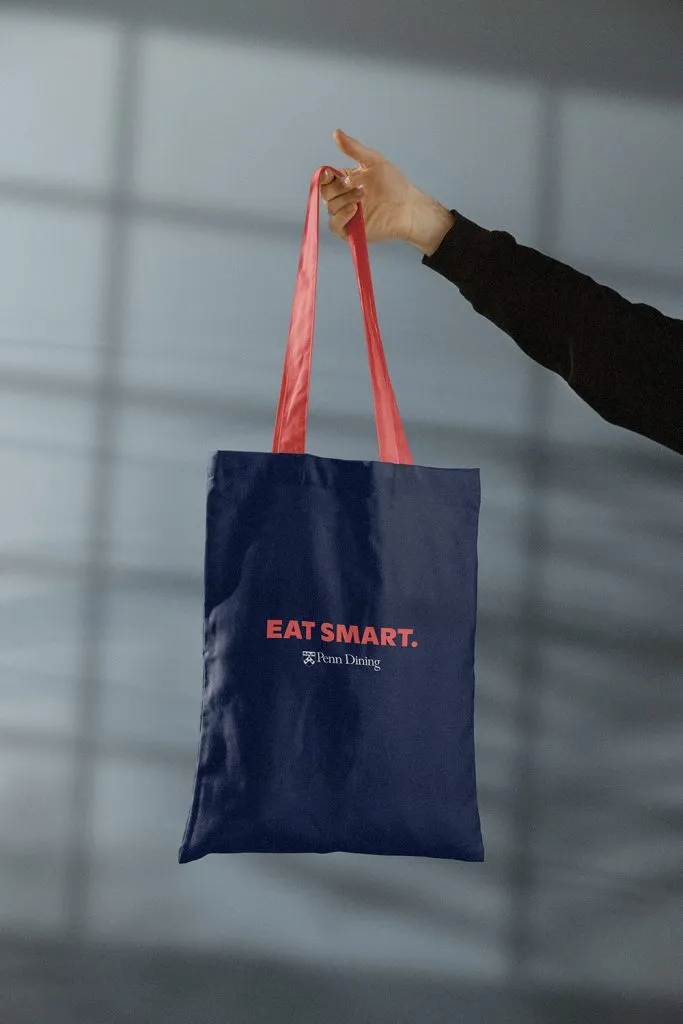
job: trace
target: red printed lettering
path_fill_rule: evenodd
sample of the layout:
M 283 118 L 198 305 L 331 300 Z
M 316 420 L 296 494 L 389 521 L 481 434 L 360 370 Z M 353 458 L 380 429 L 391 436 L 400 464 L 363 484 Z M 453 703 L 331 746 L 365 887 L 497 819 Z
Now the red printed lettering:
M 413 629 L 398 629 L 397 632 L 401 637 L 402 639 L 401 647 L 407 647 L 408 645 L 409 637 L 413 635 L 414 631 Z
M 366 644 L 371 644 L 378 645 L 379 642 L 375 628 L 371 626 L 367 626 L 364 631 L 363 636 L 361 643 L 365 645 Z
M 320 627 L 320 640 L 325 643 L 385 646 L 406 648 L 419 646 L 414 637 L 414 630 L 405 628 L 365 626 L 338 624 L 323 622 Z M 315 639 L 314 635 L 317 625 L 315 621 L 290 619 L 283 631 L 284 619 L 266 619 L 266 635 L 268 639 L 290 639 L 305 640 L 309 643 Z
M 298 621 L 296 620 L 290 620 L 285 630 L 284 639 L 288 639 L 295 638 L 299 640 L 303 639 Z
M 349 626 L 339 625 L 337 627 L 337 643 L 353 643 L 358 644 L 361 642 L 360 637 L 360 630 L 358 626 L 352 625 Z

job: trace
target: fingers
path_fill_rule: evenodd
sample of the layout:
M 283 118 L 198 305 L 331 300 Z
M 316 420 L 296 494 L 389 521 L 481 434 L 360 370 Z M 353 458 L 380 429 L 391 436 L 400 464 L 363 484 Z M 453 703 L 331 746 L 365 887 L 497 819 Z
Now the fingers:
M 332 233 L 343 239 L 347 239 L 346 227 L 357 211 L 362 197 L 362 189 L 358 188 L 342 194 L 331 200 L 327 205 L 329 213 L 328 224 Z
M 334 197 L 326 201 L 326 205 L 330 216 L 335 216 L 350 204 L 356 204 L 364 198 L 364 188 L 362 184 L 358 186 L 346 189 L 342 192 L 338 192 Z
M 355 215 L 359 207 L 359 203 L 355 202 L 350 202 L 343 207 L 334 215 L 329 217 L 328 224 L 330 231 L 339 238 L 346 240 L 348 236 L 347 226 Z
M 321 196 L 326 205 L 339 197 L 352 192 L 359 182 L 357 181 L 358 170 L 345 171 L 342 177 L 335 176 L 329 168 L 321 178 Z
M 369 165 L 381 159 L 380 153 L 364 145 L 356 139 L 337 129 L 333 134 L 334 142 L 343 153 L 362 165 Z
M 360 168 L 355 168 L 343 171 L 343 176 L 337 176 L 328 168 L 321 176 L 321 182 L 320 193 L 329 213 L 328 224 L 330 231 L 338 237 L 346 240 L 348 237 L 347 226 L 355 215 L 361 202 L 364 198 L 364 185 L 358 181 L 358 175 L 362 173 Z

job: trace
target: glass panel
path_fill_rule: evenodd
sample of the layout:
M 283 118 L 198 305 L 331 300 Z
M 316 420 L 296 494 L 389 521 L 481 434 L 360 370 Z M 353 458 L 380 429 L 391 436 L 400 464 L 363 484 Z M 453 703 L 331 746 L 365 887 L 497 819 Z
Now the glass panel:
M 394 159 L 425 190 L 438 194 L 444 203 L 506 223 L 509 229 L 528 231 L 532 224 L 538 138 L 536 122 L 539 106 L 535 88 L 524 83 L 488 81 L 476 75 L 437 73 L 360 57 L 348 58 L 266 46 L 263 42 L 248 43 L 150 32 L 144 54 L 136 188 L 145 196 L 290 218 L 302 224 L 308 179 L 315 167 L 326 161 L 345 162 L 332 142 L 329 97 L 334 96 L 334 122 Z M 258 138 L 259 126 L 267 125 L 267 143 Z
M 63 928 L 65 921 L 65 869 L 68 846 L 68 832 L 71 813 L 71 771 L 70 758 L 54 749 L 42 751 L 34 747 L 24 750 L 5 745 L 0 750 L 0 870 L 0 929 Z
M 109 183 L 114 88 L 118 54 L 118 30 L 104 22 L 86 22 L 62 16 L 53 17 L 4 9 L 0 15 L 0 177 L 101 188 Z
M 76 705 L 76 687 L 79 668 L 79 647 L 81 640 L 82 591 L 75 581 L 24 576 L 4 571 L 0 576 L 0 730 L 27 729 L 62 735 L 72 733 L 75 725 Z
M 561 156 L 558 161 L 563 181 L 560 212 L 562 246 L 569 260 L 586 258 L 643 270 L 680 274 L 683 231 L 683 206 L 680 200 L 680 183 L 683 176 L 683 157 L 680 140 L 683 135 L 683 104 L 622 96 L 597 96 L 586 93 L 568 94 L 563 103 Z
M 99 213 L 81 212 L 25 203 L 0 201 L 0 364 L 5 378 L 7 371 L 28 371 L 42 378 L 48 373 L 72 379 L 91 378 L 96 371 L 100 331 L 104 218 Z

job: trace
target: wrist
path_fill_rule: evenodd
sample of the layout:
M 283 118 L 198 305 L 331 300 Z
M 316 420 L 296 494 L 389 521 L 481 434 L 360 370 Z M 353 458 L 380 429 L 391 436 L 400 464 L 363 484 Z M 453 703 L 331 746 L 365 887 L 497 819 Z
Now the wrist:
M 454 225 L 455 219 L 454 214 L 432 198 L 421 192 L 416 198 L 412 211 L 411 222 L 406 241 L 415 247 L 428 257 L 432 256 L 440 246 L 444 238 Z

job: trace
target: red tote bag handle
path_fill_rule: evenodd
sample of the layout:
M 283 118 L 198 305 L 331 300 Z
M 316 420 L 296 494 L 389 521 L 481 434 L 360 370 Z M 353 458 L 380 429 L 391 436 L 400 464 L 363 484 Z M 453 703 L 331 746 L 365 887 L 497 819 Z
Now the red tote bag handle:
M 304 229 L 273 440 L 273 453 L 301 454 L 305 452 L 316 302 L 319 238 L 320 179 L 327 166 L 321 166 L 312 177 Z M 408 464 L 413 462 L 402 424 L 386 361 L 379 329 L 362 208 L 358 211 L 348 226 L 349 243 L 356 273 L 366 338 L 380 461 Z M 336 175 L 341 176 L 343 172 L 330 168 Z

